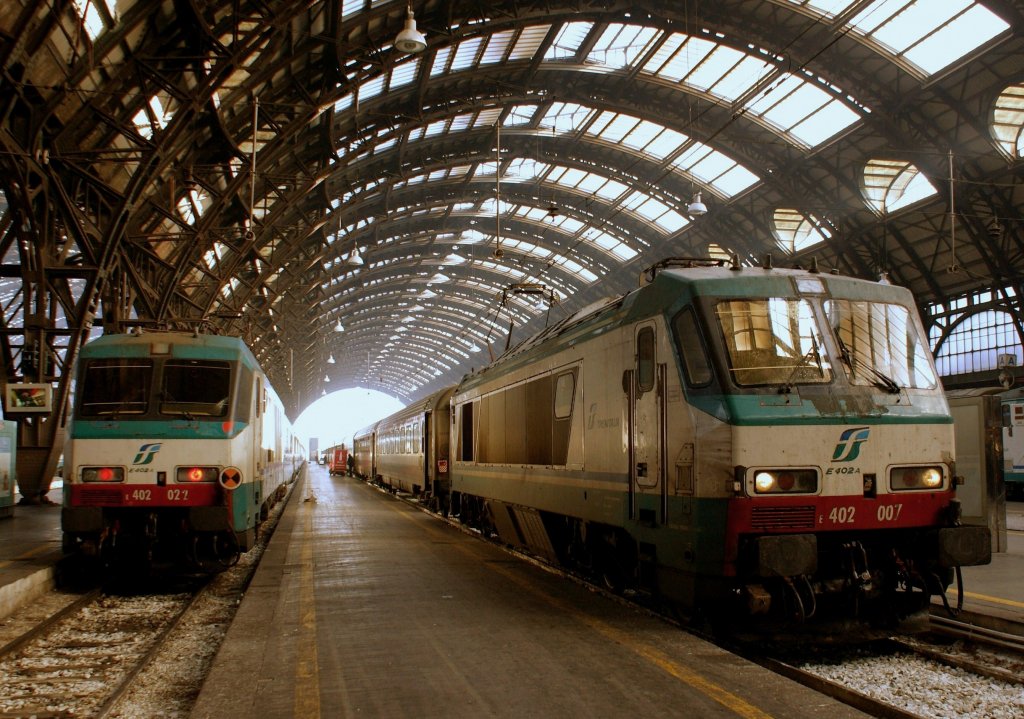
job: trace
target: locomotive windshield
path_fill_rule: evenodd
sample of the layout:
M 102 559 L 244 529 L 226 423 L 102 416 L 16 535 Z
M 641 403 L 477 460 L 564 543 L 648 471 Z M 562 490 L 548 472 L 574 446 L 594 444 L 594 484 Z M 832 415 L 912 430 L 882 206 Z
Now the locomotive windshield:
M 88 363 L 80 381 L 81 400 L 78 414 L 85 417 L 114 416 L 129 414 L 143 415 L 148 411 L 149 394 L 153 369 L 153 361 L 146 359 L 124 358 L 94 360 Z
M 721 301 L 716 305 L 716 315 L 723 333 L 728 355 L 730 372 L 735 384 L 742 386 L 771 384 L 780 385 L 824 383 L 832 380 L 832 369 L 823 345 L 820 331 L 809 302 L 803 299 L 781 298 L 759 298 Z
M 160 400 L 160 414 L 176 415 L 188 418 L 196 416 L 213 417 L 222 417 L 227 415 L 230 396 L 231 376 L 231 364 L 225 361 L 174 359 L 164 363 Z
M 731 378 L 737 386 L 777 386 L 786 388 L 792 385 L 832 382 L 834 367 L 841 366 L 850 384 L 876 387 L 895 394 L 903 388 L 934 389 L 938 384 L 928 345 L 922 338 L 910 310 L 903 305 L 878 301 L 839 299 L 818 299 L 772 297 L 722 300 L 715 307 L 715 313 L 725 345 Z M 823 343 L 823 336 L 831 341 Z
M 903 306 L 878 302 L 843 300 L 825 300 L 824 305 L 825 312 L 836 338 L 842 361 L 851 383 L 860 385 L 871 384 L 880 385 L 888 389 L 903 387 L 929 389 L 937 387 L 937 380 L 926 344 L 922 340 L 907 308 Z

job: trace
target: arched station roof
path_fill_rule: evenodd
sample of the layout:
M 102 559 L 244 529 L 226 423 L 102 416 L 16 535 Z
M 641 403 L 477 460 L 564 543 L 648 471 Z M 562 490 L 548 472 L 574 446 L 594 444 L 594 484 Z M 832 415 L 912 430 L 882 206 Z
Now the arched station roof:
M 861 277 L 887 277 L 910 288 L 922 306 L 986 288 L 1013 306 L 1023 289 L 1024 11 L 1016 2 L 997 0 L 806 0 L 458 2 L 389 0 L 10 0 L 0 12 L 0 250 L 3 254 L 3 352 L 8 381 L 54 381 L 66 397 L 65 369 L 88 334 L 130 327 L 199 327 L 245 336 L 294 414 L 329 390 L 364 385 L 408 400 L 452 382 L 503 348 L 510 320 L 516 340 L 597 299 L 634 288 L 641 269 L 667 256 L 722 254 L 756 265 L 770 252 L 776 265 L 811 262 Z M 420 53 L 403 53 L 392 44 L 411 11 L 427 45 Z M 707 214 L 692 211 L 697 194 Z

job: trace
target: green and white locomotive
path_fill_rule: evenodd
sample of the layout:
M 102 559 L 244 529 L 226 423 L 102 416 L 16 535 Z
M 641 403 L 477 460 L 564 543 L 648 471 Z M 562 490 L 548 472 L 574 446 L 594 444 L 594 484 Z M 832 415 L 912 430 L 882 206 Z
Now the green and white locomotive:
M 689 612 L 740 627 L 858 622 L 890 626 L 926 608 L 932 595 L 943 595 L 959 566 L 990 562 L 989 529 L 959 525 L 952 419 L 909 291 L 892 285 L 815 272 L 681 258 L 662 262 L 645 272 L 641 287 L 626 296 L 592 305 L 517 346 L 490 365 L 465 377 L 452 393 L 450 469 L 451 513 L 551 560 L 587 569 L 615 588 L 652 588 Z
M 77 366 L 76 395 L 67 435 L 62 520 L 65 551 L 78 550 L 127 565 L 188 560 L 205 568 L 228 566 L 255 543 L 257 528 L 272 504 L 281 497 L 303 462 L 303 451 L 275 391 L 244 342 L 238 338 L 172 331 L 103 336 L 83 347 Z

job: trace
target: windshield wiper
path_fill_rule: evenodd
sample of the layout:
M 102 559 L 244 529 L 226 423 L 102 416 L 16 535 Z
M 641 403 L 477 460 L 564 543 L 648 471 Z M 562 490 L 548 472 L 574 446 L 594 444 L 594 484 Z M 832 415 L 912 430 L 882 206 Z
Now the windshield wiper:
M 859 368 L 868 373 L 873 379 L 873 384 L 877 387 L 886 391 L 892 394 L 899 394 L 901 391 L 899 384 L 893 379 L 873 366 L 868 364 L 851 353 L 849 349 L 840 337 L 836 333 L 835 337 L 840 351 L 840 358 L 855 374 Z
M 812 336 L 812 347 L 806 354 L 801 357 L 798 364 L 794 365 L 790 373 L 784 382 L 779 386 L 778 394 L 789 394 L 792 390 L 794 380 L 798 372 L 805 370 L 810 369 L 808 362 L 813 358 L 819 377 L 824 378 L 824 371 L 821 357 L 816 340 Z

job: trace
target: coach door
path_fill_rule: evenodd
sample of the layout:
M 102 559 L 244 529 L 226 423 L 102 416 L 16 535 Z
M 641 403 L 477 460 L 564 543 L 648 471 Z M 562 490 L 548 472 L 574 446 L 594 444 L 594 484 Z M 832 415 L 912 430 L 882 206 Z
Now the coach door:
M 629 381 L 631 478 L 630 499 L 631 517 L 651 524 L 664 522 L 666 501 L 663 463 L 665 424 L 664 369 L 656 360 L 656 326 L 651 323 L 637 327 L 634 338 L 634 364 L 631 383 Z

